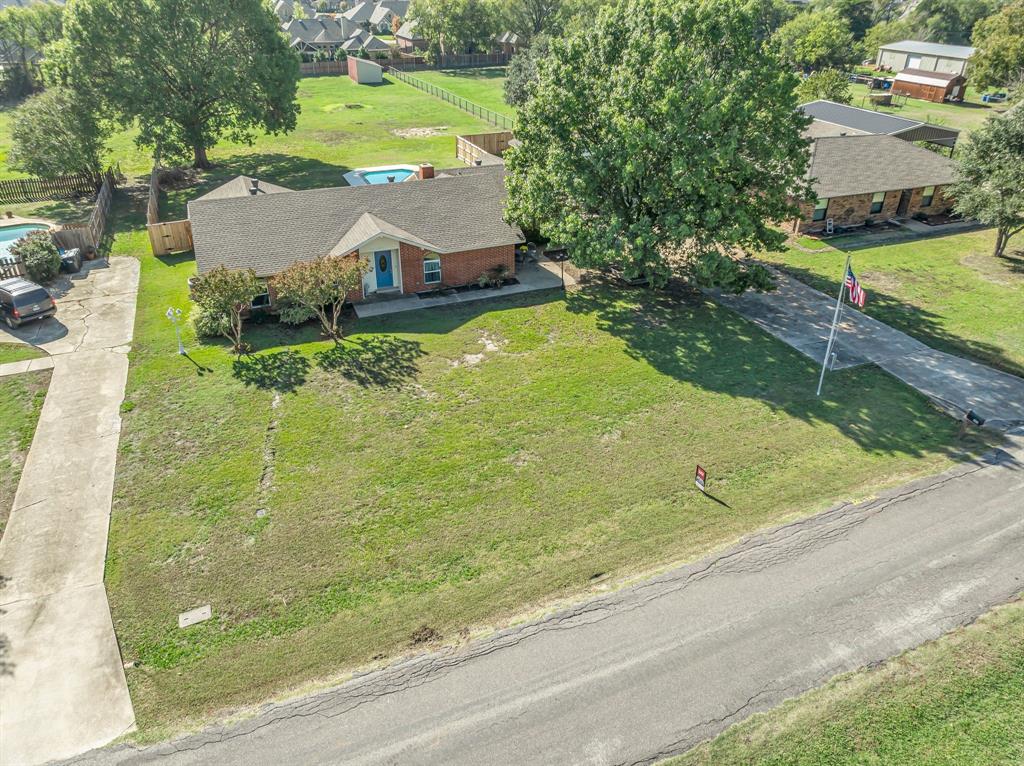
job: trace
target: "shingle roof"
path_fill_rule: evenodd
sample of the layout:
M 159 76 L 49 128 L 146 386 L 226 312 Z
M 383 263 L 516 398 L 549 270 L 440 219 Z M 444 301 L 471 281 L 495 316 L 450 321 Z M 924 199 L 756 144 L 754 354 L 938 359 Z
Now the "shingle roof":
M 411 40 L 422 40 L 423 38 L 416 33 L 417 20 L 410 20 L 403 23 L 396 33 L 395 37 Z
M 361 2 L 351 8 L 342 14 L 343 17 L 354 22 L 360 22 L 369 21 L 374 9 L 373 3 L 369 2 Z
M 251 196 L 253 178 L 244 175 L 240 175 L 215 188 L 206 194 L 196 199 L 195 201 Z M 285 187 L 258 181 L 258 194 L 262 195 L 293 191 Z
M 908 68 L 898 73 L 895 77 L 895 82 L 905 82 L 945 87 L 951 81 L 955 79 L 962 79 L 962 75 L 951 73 L 934 72 L 915 68 Z
M 883 50 L 894 50 L 902 52 L 925 55 L 930 55 L 965 60 L 970 58 L 976 49 L 969 46 L 963 46 L 908 40 L 878 46 Z
M 353 33 L 351 37 L 344 42 L 341 46 L 343 50 L 352 52 L 364 49 L 367 51 L 385 51 L 390 49 L 390 46 L 382 40 L 362 30 Z
M 361 31 L 358 26 L 343 18 L 319 17 L 315 19 L 293 20 L 282 27 L 294 46 L 298 43 L 317 44 L 338 44 L 342 42 L 355 32 Z
M 260 277 L 273 276 L 292 263 L 331 253 L 343 240 L 356 239 L 368 229 L 368 221 L 376 221 L 426 243 L 439 252 L 455 252 L 523 242 L 522 231 L 503 220 L 505 195 L 504 173 L 496 167 L 489 172 L 474 172 L 469 174 L 391 184 L 331 188 L 242 197 L 192 200 L 188 206 L 198 270 L 201 274 L 220 265 L 233 269 L 253 268 Z
M 853 136 L 819 138 L 813 143 L 807 177 L 812 179 L 812 188 L 819 199 L 946 184 L 955 180 L 954 163 L 946 157 L 895 137 L 882 135 L 859 135 Z

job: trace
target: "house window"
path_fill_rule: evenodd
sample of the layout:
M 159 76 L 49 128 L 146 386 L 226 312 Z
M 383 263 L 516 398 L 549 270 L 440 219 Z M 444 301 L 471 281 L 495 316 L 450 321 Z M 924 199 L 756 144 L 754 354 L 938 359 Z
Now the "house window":
M 821 221 L 825 219 L 829 200 L 826 198 L 818 200 L 814 209 L 812 217 L 812 221 Z
M 871 203 L 870 212 L 872 214 L 876 214 L 882 211 L 885 196 L 885 192 L 878 192 L 873 195 Z
M 271 302 L 268 289 L 265 286 L 263 292 L 253 297 L 250 304 L 252 309 L 261 309 L 268 308 Z
M 934 186 L 928 186 L 923 189 L 921 203 L 920 207 L 928 207 L 932 204 L 935 188 Z
M 424 278 L 425 284 L 437 284 L 441 282 L 441 262 L 439 257 L 428 257 L 423 260 Z

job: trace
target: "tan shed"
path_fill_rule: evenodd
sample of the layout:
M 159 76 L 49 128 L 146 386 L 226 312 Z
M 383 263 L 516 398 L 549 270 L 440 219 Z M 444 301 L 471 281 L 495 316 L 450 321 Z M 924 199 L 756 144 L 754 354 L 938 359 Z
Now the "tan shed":
M 905 69 L 896 75 L 892 88 L 892 93 L 939 103 L 946 101 L 963 101 L 966 81 L 963 75 L 929 71 L 918 69 Z

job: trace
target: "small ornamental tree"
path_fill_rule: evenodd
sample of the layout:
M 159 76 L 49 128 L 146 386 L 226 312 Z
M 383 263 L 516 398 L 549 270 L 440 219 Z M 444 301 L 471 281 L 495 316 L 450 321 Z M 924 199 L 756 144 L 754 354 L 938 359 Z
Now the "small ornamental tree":
M 808 102 L 820 99 L 824 99 L 843 104 L 851 104 L 852 97 L 848 75 L 838 70 L 832 69 L 825 69 L 814 72 L 802 81 L 797 87 L 797 94 L 800 102 Z
M 33 282 L 44 283 L 49 282 L 57 276 L 61 263 L 58 251 L 52 240 L 49 231 L 44 230 L 32 231 L 13 244 L 10 248 L 10 253 L 24 262 L 29 277 Z
M 8 164 L 13 168 L 37 176 L 52 177 L 64 174 L 88 174 L 99 182 L 104 138 L 92 110 L 68 88 L 54 87 L 29 98 L 13 112 L 11 126 L 11 150 L 8 156 Z
M 252 269 L 240 270 L 229 270 L 222 266 L 218 267 L 197 278 L 192 286 L 192 296 L 193 300 L 211 324 L 218 327 L 223 335 L 232 343 L 233 350 L 237 353 L 242 353 L 243 313 L 248 309 L 253 298 L 263 292 L 263 287 Z
M 337 342 L 342 336 L 340 318 L 349 293 L 360 288 L 364 268 L 357 258 L 324 256 L 311 261 L 294 263 L 271 280 L 280 308 L 280 319 L 286 323 L 299 324 L 314 318 L 318 319 L 325 335 Z
M 956 201 L 955 209 L 966 217 L 975 218 L 997 229 L 994 256 L 1002 256 L 1011 237 L 1024 230 L 1024 105 L 1018 105 L 1003 115 L 989 117 L 981 128 L 972 132 L 966 144 L 960 151 L 957 172 L 958 178 L 950 190 Z

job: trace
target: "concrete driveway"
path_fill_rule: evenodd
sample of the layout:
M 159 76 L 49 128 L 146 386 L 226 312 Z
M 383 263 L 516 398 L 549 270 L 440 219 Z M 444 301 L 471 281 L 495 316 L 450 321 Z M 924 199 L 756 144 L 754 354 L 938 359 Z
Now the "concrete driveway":
M 958 418 L 971 408 L 987 420 L 992 427 L 1006 429 L 1024 423 L 1024 381 L 1020 378 L 933 348 L 846 305 L 838 339 L 836 369 L 872 362 L 912 387 Z M 821 364 L 825 352 L 836 300 L 786 275 L 773 270 L 779 289 L 769 293 L 748 292 L 741 295 L 726 295 L 714 290 L 707 291 L 718 301 Z M 808 381 L 808 387 L 816 387 L 817 379 Z
M 106 743 L 134 727 L 134 717 L 103 584 L 104 563 L 120 425 L 120 413 L 128 367 L 127 353 L 132 335 L 140 263 L 132 258 L 92 261 L 83 272 L 63 281 L 57 290 L 57 316 L 13 331 L 0 331 L 36 345 L 52 354 L 53 374 L 0 548 L 0 631 L 7 644 L 7 673 L 0 675 L 0 707 L 3 731 L 0 741 L 0 763 L 25 766 L 70 756 Z

